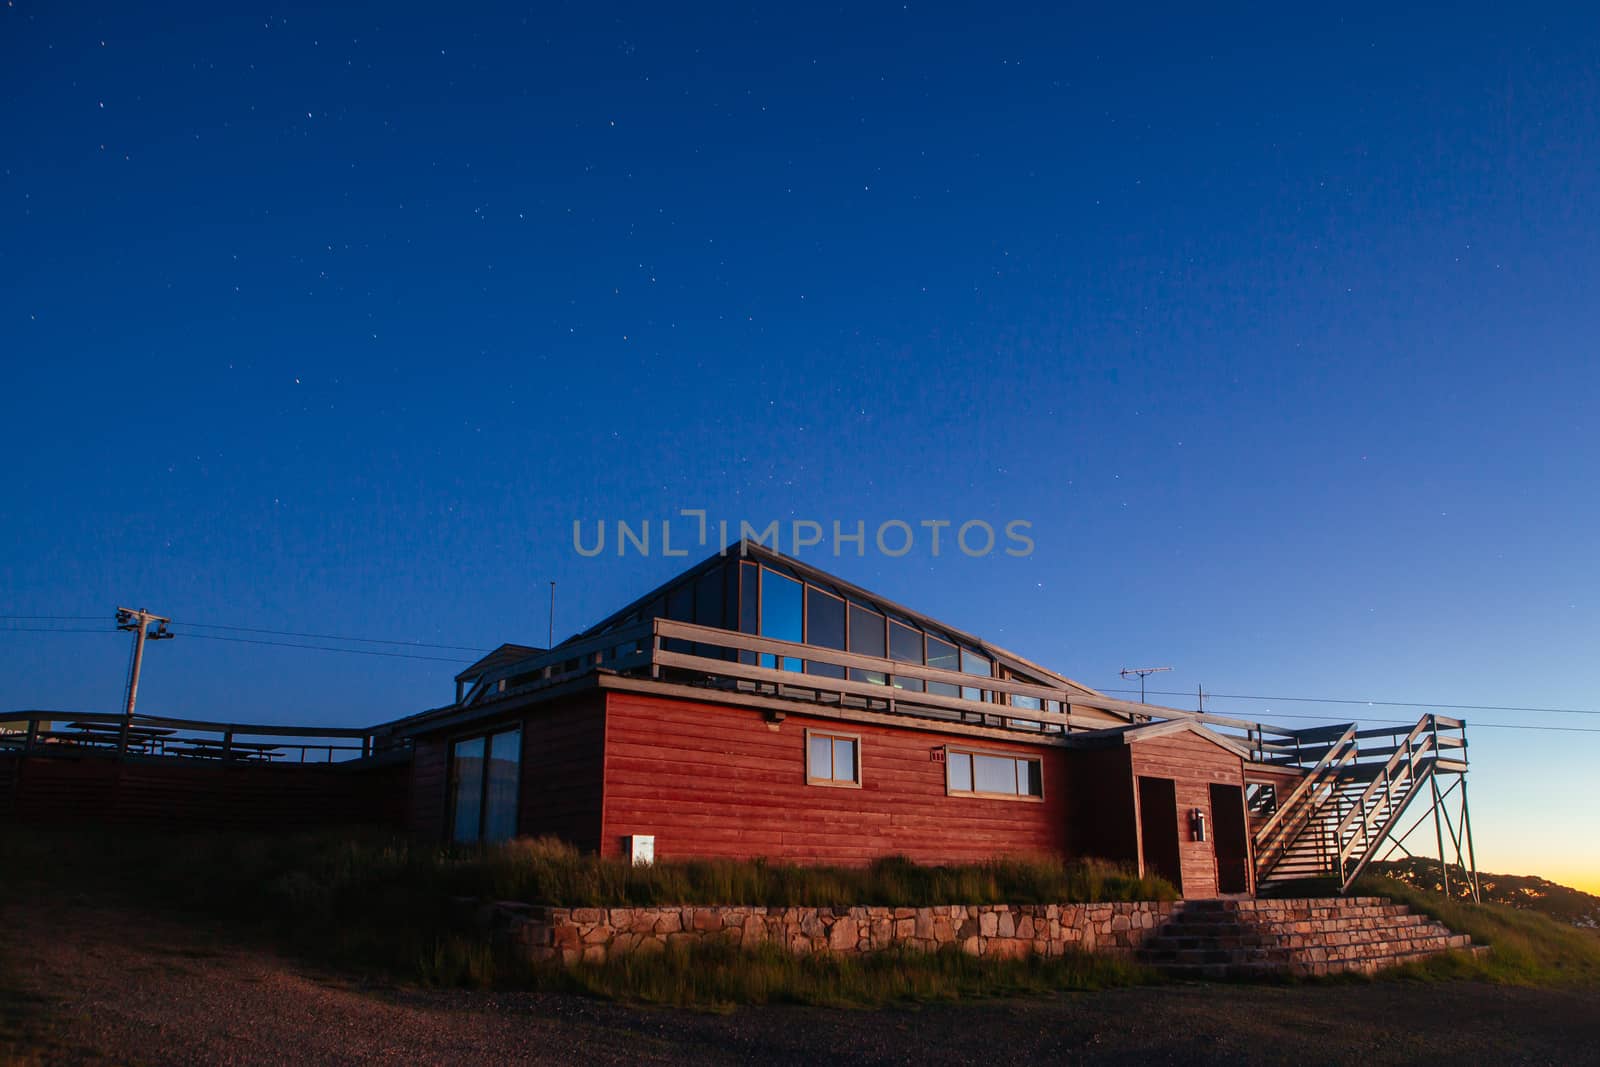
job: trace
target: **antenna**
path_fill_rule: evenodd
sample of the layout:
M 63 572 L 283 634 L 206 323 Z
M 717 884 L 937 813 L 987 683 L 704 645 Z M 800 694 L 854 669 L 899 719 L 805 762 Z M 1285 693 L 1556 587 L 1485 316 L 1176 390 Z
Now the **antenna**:
M 1120 671 L 1121 676 L 1125 679 L 1133 675 L 1138 675 L 1140 682 L 1140 703 L 1145 703 L 1145 678 L 1151 674 L 1171 671 L 1173 668 L 1169 666 L 1159 666 L 1161 667 L 1125 668 Z

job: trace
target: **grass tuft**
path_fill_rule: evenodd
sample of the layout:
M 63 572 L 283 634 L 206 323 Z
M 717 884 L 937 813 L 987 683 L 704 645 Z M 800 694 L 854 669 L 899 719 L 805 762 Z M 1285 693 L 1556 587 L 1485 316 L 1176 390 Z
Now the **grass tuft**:
M 1352 890 L 1357 894 L 1387 897 L 1438 920 L 1456 932 L 1469 934 L 1476 944 L 1491 946 L 1492 952 L 1478 957 L 1465 953 L 1450 953 L 1399 968 L 1396 976 L 1418 980 L 1471 979 L 1522 986 L 1600 984 L 1600 937 L 1593 931 L 1564 924 L 1544 915 L 1499 904 L 1466 902 L 1388 878 L 1362 878 Z

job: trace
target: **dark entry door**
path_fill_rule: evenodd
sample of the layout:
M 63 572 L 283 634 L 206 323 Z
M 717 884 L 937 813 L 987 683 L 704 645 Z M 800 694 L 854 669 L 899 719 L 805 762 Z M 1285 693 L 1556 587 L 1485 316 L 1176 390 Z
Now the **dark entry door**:
M 1163 876 L 1182 892 L 1181 869 L 1175 783 L 1172 779 L 1142 777 L 1138 779 L 1143 864 L 1146 872 Z
M 1242 788 L 1237 786 L 1211 784 L 1210 791 L 1218 890 L 1222 894 L 1249 892 L 1249 851 Z

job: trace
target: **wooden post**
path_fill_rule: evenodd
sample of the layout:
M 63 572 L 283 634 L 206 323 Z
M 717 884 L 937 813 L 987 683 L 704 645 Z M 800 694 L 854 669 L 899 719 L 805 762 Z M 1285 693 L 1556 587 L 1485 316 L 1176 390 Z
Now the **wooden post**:
M 39 725 L 39 721 L 37 717 L 30 717 L 27 728 L 24 745 L 24 754 L 30 754 L 34 749 L 36 744 Z
M 1467 796 L 1467 786 L 1465 772 L 1461 777 L 1463 827 L 1467 844 L 1467 855 L 1469 866 L 1471 891 L 1474 902 L 1480 902 L 1480 893 L 1470 821 L 1470 815 Z
M 232 752 L 233 731 L 230 729 L 224 731 L 222 754 L 222 759 L 225 763 L 230 757 Z

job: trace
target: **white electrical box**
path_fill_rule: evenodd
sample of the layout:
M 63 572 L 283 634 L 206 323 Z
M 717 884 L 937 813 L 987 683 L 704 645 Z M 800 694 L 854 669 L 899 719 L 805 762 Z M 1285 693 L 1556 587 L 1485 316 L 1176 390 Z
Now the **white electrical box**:
M 626 850 L 634 866 L 649 866 L 653 865 L 655 854 L 655 835 L 631 835 L 625 838 Z

